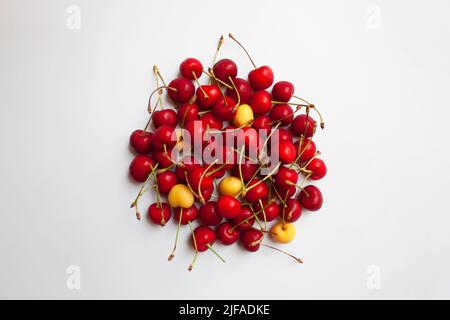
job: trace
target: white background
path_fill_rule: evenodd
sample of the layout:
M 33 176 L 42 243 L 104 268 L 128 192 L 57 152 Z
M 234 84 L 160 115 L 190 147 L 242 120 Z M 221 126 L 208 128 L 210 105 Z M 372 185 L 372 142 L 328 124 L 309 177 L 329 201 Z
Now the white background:
M 257 298 L 280 299 L 325 298 L 450 298 L 450 212 L 448 203 L 450 170 L 449 136 L 450 26 L 448 1 L 379 1 L 375 0 L 319 1 L 80 1 L 24 1 L 0 0 L 0 215 L 0 298 Z M 246 44 L 258 64 L 267 64 L 274 68 L 276 79 L 295 82 L 297 93 L 316 102 L 326 117 L 327 129 L 317 134 L 317 142 L 329 168 L 328 176 L 318 183 L 325 197 L 323 209 L 315 214 L 305 213 L 297 224 L 298 236 L 286 249 L 304 258 L 303 266 L 267 248 L 251 255 L 237 247 L 216 246 L 228 262 L 222 265 L 212 253 L 202 253 L 193 272 L 186 272 L 193 253 L 187 245 L 188 227 L 182 231 L 178 254 L 172 263 L 167 263 L 175 232 L 174 223 L 161 229 L 145 221 L 137 222 L 129 205 L 139 188 L 126 175 L 132 155 L 128 148 L 129 133 L 145 124 L 147 98 L 154 85 L 151 70 L 156 63 L 167 79 L 175 76 L 181 60 L 192 55 L 209 64 L 220 33 L 232 32 Z M 227 40 L 220 55 L 236 60 L 244 77 L 251 64 L 233 43 Z M 66 268 L 72 264 L 81 267 L 81 290 L 68 290 Z M 81 9 L 81 30 L 67 28 L 67 7 L 73 4 Z M 376 270 L 380 286 L 368 286 Z

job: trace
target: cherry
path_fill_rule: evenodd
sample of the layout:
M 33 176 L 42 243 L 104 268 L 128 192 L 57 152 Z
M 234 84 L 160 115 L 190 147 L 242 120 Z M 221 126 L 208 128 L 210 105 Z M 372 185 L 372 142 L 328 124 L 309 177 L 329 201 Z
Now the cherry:
M 203 191 L 208 189 L 213 188 L 213 179 L 209 176 L 206 173 L 206 168 L 199 166 L 200 167 L 195 167 L 192 171 L 188 172 L 187 179 L 190 185 L 193 189 L 195 193 L 197 193 L 199 189 Z
M 241 164 L 236 166 L 233 171 L 233 175 L 237 177 L 240 177 L 239 169 L 239 165 L 241 167 L 242 175 L 242 177 L 244 181 L 248 181 L 253 178 L 255 174 L 258 169 L 258 165 L 254 162 L 249 160 L 244 160 Z
M 292 197 L 296 192 L 296 186 L 294 185 L 283 184 L 281 185 L 274 185 L 275 191 L 278 193 L 282 200 Z
M 189 139 L 192 145 L 197 144 L 203 144 L 206 128 L 205 124 L 200 120 L 195 120 L 193 121 L 187 122 L 184 129 L 189 133 Z M 183 133 L 186 134 L 186 132 Z M 185 136 L 184 139 L 186 138 Z
M 210 112 L 207 113 L 201 116 L 200 120 L 202 121 L 205 128 L 220 130 L 222 129 L 223 124 L 222 120 L 217 117 L 214 113 Z
M 285 222 L 287 222 L 291 223 L 296 221 L 300 218 L 302 211 L 302 209 L 300 203 L 296 200 L 291 198 L 286 201 L 286 208 L 282 203 L 280 206 L 280 215 Z
M 247 251 L 254 252 L 258 250 L 262 241 L 263 235 L 264 234 L 260 231 L 255 229 L 248 229 L 241 234 L 240 241 L 241 244 Z
M 217 203 L 217 213 L 223 217 L 229 219 L 231 219 L 239 215 L 241 208 L 241 206 L 239 200 L 231 196 L 227 195 L 221 195 L 218 200 Z
M 174 185 L 178 184 L 178 180 L 176 174 L 171 171 L 168 170 L 158 174 L 156 176 L 156 181 L 158 185 L 158 189 L 160 193 L 165 194 L 167 195 L 171 189 Z
M 280 186 L 282 188 L 286 188 L 293 185 L 297 183 L 298 179 L 298 175 L 296 171 L 293 169 L 288 168 L 283 166 L 281 166 L 278 171 L 274 176 L 276 186 Z
M 278 133 L 279 141 L 286 141 L 292 143 L 293 143 L 293 139 L 292 135 L 289 130 L 287 130 L 283 128 L 280 128 L 276 130 L 278 130 Z
M 179 207 L 175 209 L 175 218 L 177 222 L 181 223 L 181 225 L 185 225 L 195 220 L 198 216 L 198 212 L 197 208 L 194 203 L 190 208 L 185 208 Z M 181 222 L 180 220 L 181 217 Z
M 229 77 L 232 79 L 236 78 L 238 70 L 237 71 L 237 66 L 232 60 L 228 59 L 223 59 L 216 62 L 213 67 L 213 72 L 215 77 L 224 82 L 227 83 L 229 82 Z
M 256 129 L 259 130 L 267 130 L 267 134 L 269 134 L 272 127 L 271 126 L 271 119 L 266 115 L 260 115 L 254 119 L 252 126 Z
M 250 181 L 246 187 L 247 191 L 246 189 L 244 197 L 249 203 L 256 203 L 260 200 L 262 200 L 268 197 L 268 188 L 265 182 L 260 180 L 256 178 L 254 178 L 254 179 Z
M 203 66 L 201 62 L 198 60 L 194 58 L 187 58 L 181 63 L 179 68 L 180 70 L 181 75 L 185 78 L 192 80 L 199 78 L 202 74 L 203 70 Z
M 300 162 L 303 162 L 308 161 L 314 157 L 316 153 L 316 146 L 314 142 L 310 139 L 306 139 L 306 140 L 301 139 L 293 144 L 295 145 L 297 152 L 297 157 L 299 158 Z
M 278 145 L 279 153 L 279 160 L 284 164 L 289 164 L 293 162 L 295 160 L 297 153 L 296 149 L 293 143 L 288 141 L 280 141 Z
M 172 149 L 174 145 L 175 147 L 176 141 L 172 140 L 172 136 L 174 132 L 174 128 L 167 125 L 162 125 L 154 131 L 153 138 L 153 145 L 154 149 L 159 150 L 164 150 L 164 145 L 165 145 L 167 149 Z
M 304 187 L 300 193 L 298 199 L 302 207 L 307 210 L 312 211 L 316 211 L 320 209 L 322 205 L 323 201 L 322 195 L 320 191 L 316 186 L 312 185 L 307 185 L 309 186 Z
M 222 94 L 219 87 L 215 85 L 201 85 L 201 86 L 197 88 L 196 94 L 197 98 L 197 101 L 196 101 L 200 108 L 204 109 L 208 109 L 212 107 L 216 101 L 220 98 Z
M 250 106 L 255 114 L 264 114 L 268 112 L 271 109 L 272 105 L 270 93 L 266 91 L 262 90 L 258 91 L 255 91 L 251 97 L 250 98 Z
M 233 244 L 237 241 L 238 241 L 240 233 L 238 229 L 233 229 L 232 225 L 228 222 L 223 222 L 215 229 L 216 237 L 221 243 L 225 245 L 229 245 Z
M 164 226 L 166 222 L 170 220 L 171 214 L 171 210 L 168 204 L 166 203 L 154 203 L 149 206 L 148 211 L 148 218 L 153 222 L 162 226 Z
M 253 226 L 255 219 L 253 211 L 251 210 L 249 206 L 245 205 L 240 207 L 242 208 L 241 209 L 239 215 L 232 219 L 232 223 L 234 227 L 241 231 L 247 230 Z
M 197 196 L 196 199 L 201 201 L 202 203 L 210 200 L 213 192 L 214 192 L 214 187 L 212 187 L 201 191 L 202 199 L 199 199 Z
M 309 138 L 313 136 L 315 131 L 316 125 L 316 123 L 312 117 L 308 115 L 304 114 L 300 115 L 299 115 L 294 118 L 291 124 L 291 131 L 294 135 L 298 136 L 303 135 L 307 138 Z
M 194 157 L 195 156 L 185 156 L 177 165 L 175 172 L 179 181 L 186 182 L 186 174 L 190 171 L 197 167 L 200 167 L 200 164 L 195 162 Z
M 236 112 L 236 102 L 233 98 L 229 96 L 225 96 L 218 99 L 214 104 L 212 108 L 212 109 L 214 113 L 217 117 L 218 118 L 223 121 L 229 121 L 233 119 L 234 115 Z
M 165 168 L 169 167 L 173 165 L 173 161 L 170 156 L 171 152 L 170 150 L 164 151 L 158 150 L 154 150 L 152 153 L 152 158 L 155 162 L 159 164 L 159 168 Z
M 194 96 L 195 92 L 195 88 L 194 84 L 190 80 L 183 78 L 176 78 L 169 83 L 169 88 L 172 88 L 176 90 L 168 90 L 168 94 L 171 99 L 175 102 L 183 103 L 187 102 Z
M 177 114 L 174 110 L 170 109 L 165 109 L 163 110 L 155 111 L 153 114 L 152 118 L 155 128 L 157 128 L 163 125 L 166 125 L 175 128 L 177 124 L 178 120 L 177 118 Z
M 226 93 L 227 95 L 231 97 L 235 100 L 237 101 L 238 99 L 238 93 L 240 100 L 241 104 L 248 104 L 250 100 L 251 95 L 253 94 L 253 89 L 248 81 L 245 80 L 241 78 L 235 78 L 234 80 L 233 78 L 233 83 L 237 90 L 237 93 L 234 89 L 227 88 Z
M 237 134 L 237 144 L 239 151 L 244 143 L 246 150 L 249 150 L 257 152 L 259 149 L 260 144 L 258 131 L 256 129 L 249 127 L 243 127 Z
M 134 150 L 138 153 L 145 154 L 150 152 L 152 148 L 152 141 L 153 133 L 142 130 L 136 130 L 131 134 L 130 139 L 130 144 Z
M 196 248 L 199 252 L 203 252 L 205 251 L 213 245 L 216 239 L 216 237 L 215 233 L 210 227 L 201 225 L 194 229 L 193 233 L 193 237 L 195 240 L 195 244 L 193 239 L 192 243 L 193 248 Z
M 199 107 L 194 103 L 183 103 L 178 109 L 177 116 L 181 126 L 184 126 L 184 124 L 194 120 L 197 120 L 199 117 L 198 112 L 199 114 Z
M 327 168 L 323 160 L 318 158 L 313 158 L 306 166 L 306 170 L 307 170 L 311 171 L 311 176 L 309 177 L 313 180 L 319 180 L 321 179 L 325 176 L 327 172 Z
M 140 182 L 144 182 L 146 181 L 148 176 L 151 172 L 153 169 L 155 165 L 154 161 L 148 156 L 146 155 L 139 155 L 135 156 L 131 163 L 129 167 L 129 172 L 135 181 Z
M 277 122 L 281 122 L 281 126 L 286 126 L 290 124 L 293 120 L 294 116 L 294 113 L 290 105 L 286 104 L 277 104 L 271 109 L 270 114 L 270 118 L 273 123 Z
M 288 102 L 291 98 L 294 93 L 294 87 L 292 83 L 287 81 L 280 81 L 276 83 L 275 83 L 272 89 L 272 96 L 274 100 L 282 102 Z
M 261 201 L 261 203 L 257 203 L 255 206 L 255 212 L 260 212 L 257 217 L 261 220 L 269 221 L 273 221 L 275 219 L 279 216 L 279 206 L 275 201 L 269 202 L 266 200 Z M 261 204 L 262 202 L 262 206 L 261 208 Z M 264 208 L 264 212 L 262 211 Z M 265 214 L 265 219 L 264 217 Z
M 198 215 L 202 224 L 204 224 L 210 226 L 214 226 L 219 224 L 222 220 L 222 216 L 219 215 L 217 211 L 217 205 L 215 201 L 210 201 L 199 207 Z

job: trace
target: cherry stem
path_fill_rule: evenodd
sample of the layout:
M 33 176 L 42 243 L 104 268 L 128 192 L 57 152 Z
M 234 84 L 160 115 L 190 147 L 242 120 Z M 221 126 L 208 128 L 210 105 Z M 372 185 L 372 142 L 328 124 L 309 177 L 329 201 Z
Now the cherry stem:
M 188 221 L 189 226 L 191 231 L 193 241 L 195 250 L 195 253 L 192 261 L 188 268 L 188 271 L 192 271 L 192 270 L 197 259 L 198 253 L 198 249 L 196 241 L 194 234 L 192 225 L 190 221 Z
M 207 74 L 210 78 L 214 79 L 216 82 L 221 84 L 232 90 L 233 88 L 233 87 L 221 80 L 215 77 L 214 73 L 213 75 L 213 71 L 210 67 L 208 70 L 208 71 L 203 70 L 203 73 Z
M 213 58 L 213 62 L 212 64 L 214 67 L 215 62 L 216 62 L 219 51 L 224 41 L 224 38 L 222 34 L 221 37 L 219 39 L 218 44 Z
M 207 177 L 208 177 L 215 173 L 219 171 L 228 164 L 226 163 L 224 163 L 222 164 L 213 170 L 207 173 L 206 176 Z
M 137 219 L 140 220 L 141 216 L 141 215 L 138 209 L 138 202 L 141 196 L 143 195 L 145 186 L 148 182 L 152 176 L 155 172 L 159 164 L 156 164 L 152 169 L 148 176 L 142 185 L 135 200 L 131 203 L 130 208 L 135 208 L 136 214 Z
M 205 200 L 202 193 L 201 188 L 202 181 L 206 174 L 212 166 L 218 162 L 218 159 L 217 159 L 209 165 L 206 170 L 204 170 L 199 180 L 198 191 L 199 197 L 199 201 L 204 204 L 205 202 Z
M 261 154 L 265 148 L 269 140 L 276 130 L 281 124 L 281 122 L 280 122 L 276 124 L 274 128 L 273 127 L 269 135 L 265 140 L 263 145 L 258 155 L 258 159 L 259 159 Z
M 164 86 L 167 86 L 165 81 L 160 72 L 157 66 L 156 65 L 152 68 L 154 68 L 154 71 L 158 77 L 159 77 L 162 82 Z
M 170 261 L 174 258 L 177 245 L 179 235 L 179 231 L 181 226 L 181 222 L 183 213 L 183 208 L 180 207 L 180 213 L 179 222 L 177 228 L 175 241 L 173 249 L 169 257 L 168 256 L 168 261 Z
M 303 263 L 303 261 L 299 258 L 278 248 L 274 247 L 273 246 L 262 243 L 259 244 L 266 247 L 280 252 L 292 258 L 298 262 L 299 263 Z
M 205 98 L 206 99 L 210 98 L 209 97 L 204 90 L 199 82 L 199 81 L 194 71 L 192 71 L 192 73 L 194 77 L 195 81 L 202 92 L 204 94 Z
M 218 253 L 218 251 L 217 253 L 210 244 L 207 244 L 208 249 L 212 251 L 224 264 L 225 262 L 225 261 Z
M 165 85 L 157 88 L 150 94 L 148 102 L 148 111 L 151 115 L 151 116 L 150 120 L 152 118 L 155 108 L 156 110 L 157 105 L 155 105 L 152 109 L 151 102 L 152 96 L 157 92 L 162 89 L 166 89 L 171 90 L 176 92 L 177 90 L 177 89 L 172 87 L 166 86 Z
M 237 43 L 244 51 L 248 57 L 255 69 L 257 69 L 257 67 L 253 60 L 252 59 L 250 55 L 244 46 L 230 33 L 229 32 L 229 37 Z
M 307 104 L 303 104 L 297 103 L 287 102 L 275 101 L 271 101 L 272 104 L 285 104 L 292 105 L 300 107 L 306 107 L 310 105 Z
M 267 220 L 265 212 L 265 208 L 264 207 L 261 199 L 258 199 L 259 204 L 262 209 L 262 213 L 263 213 L 265 230 L 267 229 Z
M 158 75 L 159 71 L 157 66 L 155 64 L 153 67 L 153 71 L 155 78 L 156 82 L 156 86 L 159 87 L 160 87 L 159 81 L 159 77 Z M 161 97 L 163 92 L 161 88 L 158 92 L 158 98 L 156 106 L 160 105 L 161 109 L 162 107 L 162 101 Z M 163 83 L 164 85 L 166 84 L 164 83 Z
M 188 179 L 188 175 L 186 171 L 185 173 L 184 171 L 185 175 L 186 184 L 189 189 L 195 197 L 199 198 L 199 194 L 198 196 L 193 190 L 190 184 Z
M 236 104 L 233 108 L 233 111 L 235 111 L 240 104 L 241 99 L 240 96 L 239 92 L 236 87 L 231 77 L 229 76 L 228 78 L 232 85 L 234 90 L 235 90 L 237 97 L 238 98 Z

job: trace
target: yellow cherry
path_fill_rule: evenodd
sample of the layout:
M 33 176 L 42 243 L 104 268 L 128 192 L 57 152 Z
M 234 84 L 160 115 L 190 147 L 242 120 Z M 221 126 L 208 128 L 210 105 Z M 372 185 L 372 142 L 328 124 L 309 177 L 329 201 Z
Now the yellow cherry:
M 168 197 L 168 201 L 170 206 L 174 208 L 180 207 L 183 208 L 191 208 L 194 203 L 194 197 L 192 193 L 188 187 L 186 185 L 182 184 L 178 184 L 174 186 L 173 186 L 169 192 Z
M 254 116 L 253 111 L 250 106 L 246 104 L 241 104 L 243 105 L 238 106 L 235 115 L 233 119 L 233 123 L 236 127 L 251 126 L 252 121 L 254 120 Z
M 283 243 L 287 243 L 291 242 L 294 238 L 296 234 L 295 226 L 291 223 L 286 223 L 278 222 L 271 228 L 271 234 L 273 239 L 278 242 Z
M 234 197 L 242 190 L 243 186 L 241 180 L 238 178 L 233 176 L 229 176 L 221 180 L 219 184 L 219 190 L 222 195 L 229 195 Z

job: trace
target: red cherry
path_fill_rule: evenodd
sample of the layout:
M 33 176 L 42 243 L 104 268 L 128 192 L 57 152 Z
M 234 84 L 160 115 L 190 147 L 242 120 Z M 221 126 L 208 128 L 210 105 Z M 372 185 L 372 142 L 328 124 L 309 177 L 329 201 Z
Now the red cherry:
M 280 81 L 276 83 L 275 83 L 272 90 L 272 95 L 275 101 L 286 102 L 288 102 L 291 98 L 294 93 L 294 87 L 292 83 L 287 81 Z
M 170 156 L 171 154 L 171 150 L 168 150 L 168 152 L 158 150 L 154 150 L 152 153 L 152 158 L 155 162 L 159 164 L 159 169 L 166 168 L 172 165 L 173 163 L 173 161 Z
M 198 60 L 194 58 L 187 58 L 181 63 L 179 68 L 180 70 L 181 75 L 185 78 L 193 80 L 200 77 L 202 75 L 203 69 L 202 63 Z
M 266 91 L 262 90 L 258 91 L 255 91 L 251 97 L 250 98 L 250 106 L 255 114 L 264 114 L 268 112 L 271 109 L 272 105 L 270 93 Z
M 210 112 L 208 112 L 200 117 L 200 119 L 203 123 L 206 129 L 207 128 L 212 129 L 221 130 L 223 125 L 223 121 L 218 118 L 214 113 Z
M 282 204 L 280 204 L 280 217 L 283 218 L 284 216 L 284 221 L 287 222 L 291 223 L 296 221 L 300 218 L 302 211 L 302 209 L 300 203 L 296 200 L 291 198 L 286 201 L 286 207 Z
M 237 142 L 238 150 L 240 150 L 242 146 L 243 142 L 244 143 L 246 150 L 251 150 L 251 151 L 256 153 L 259 149 L 260 144 L 258 131 L 255 129 L 251 127 L 245 127 L 238 131 L 237 133 Z
M 272 84 L 274 80 L 274 75 L 272 69 L 268 66 L 262 66 L 260 67 L 255 69 L 249 72 L 248 76 L 249 80 L 250 83 L 255 90 L 263 90 L 269 88 Z
M 206 168 L 202 167 L 195 167 L 192 171 L 188 172 L 188 174 L 187 178 L 191 187 L 193 188 L 194 192 L 198 192 L 199 187 L 201 184 L 201 190 L 205 190 L 208 189 L 213 188 L 213 179 L 205 173 Z
M 256 129 L 259 130 L 267 130 L 267 134 L 269 134 L 271 130 L 271 119 L 266 115 L 261 115 L 254 119 L 252 126 Z
M 316 186 L 312 185 L 307 185 L 309 186 L 304 187 L 302 191 L 300 193 L 298 199 L 302 207 L 307 210 L 312 211 L 316 211 L 320 209 L 322 205 L 323 201 L 323 199 L 322 195 L 320 191 Z
M 197 99 L 196 103 L 200 106 L 199 107 L 203 109 L 207 109 L 211 108 L 214 104 L 221 96 L 222 95 L 219 87 L 215 85 L 200 85 L 202 86 L 198 87 L 196 93 Z
M 314 158 L 307 164 L 306 169 L 311 171 L 312 175 L 309 177 L 313 180 L 319 180 L 323 178 L 326 174 L 327 172 L 327 168 L 323 160 L 318 158 Z
M 288 141 L 280 141 L 278 145 L 279 147 L 279 160 L 284 164 L 289 164 L 293 162 L 295 160 L 297 153 L 296 149 L 293 143 Z
M 169 97 L 175 102 L 177 102 L 182 103 L 187 102 L 194 96 L 195 92 L 195 88 L 194 84 L 190 80 L 183 78 L 176 78 L 169 83 L 169 87 L 175 89 L 175 90 L 168 89 L 168 93 Z
M 255 178 L 249 182 L 247 188 L 252 187 L 251 189 L 245 192 L 244 198 L 250 203 L 256 203 L 260 200 L 266 199 L 268 196 L 268 188 L 265 182 L 260 180 L 256 178 Z
M 236 112 L 236 101 L 232 98 L 230 96 L 226 96 L 218 99 L 214 104 L 212 109 L 214 114 L 221 120 L 224 121 L 229 121 L 233 119 L 234 115 Z
M 280 186 L 282 188 L 286 188 L 293 185 L 297 183 L 298 179 L 298 174 L 294 169 L 290 169 L 286 167 L 283 166 L 282 165 L 274 176 L 276 186 Z
M 147 132 L 143 130 L 136 130 L 131 134 L 130 139 L 130 144 L 134 150 L 138 153 L 145 154 L 150 152 L 152 148 L 152 139 L 153 135 L 151 132 Z
M 213 72 L 215 77 L 224 82 L 227 83 L 229 82 L 229 77 L 233 78 L 232 79 L 236 78 L 237 74 L 238 71 L 237 66 L 232 60 L 228 59 L 223 59 L 216 62 L 213 67 Z
M 151 172 L 154 166 L 154 162 L 149 156 L 145 155 L 139 155 L 135 156 L 131 163 L 129 167 L 129 172 L 133 179 L 138 182 L 145 182 L 148 176 Z
M 243 179 L 244 181 L 248 181 L 252 179 L 258 168 L 257 164 L 249 160 L 244 160 L 241 164 L 234 167 L 233 171 L 233 175 L 237 177 L 240 177 L 239 168 L 240 165 L 241 168 Z
M 210 201 L 199 207 L 198 214 L 199 218 L 202 224 L 204 224 L 210 226 L 214 226 L 219 224 L 222 220 L 222 216 L 219 215 L 217 211 L 216 202 L 214 201 Z
M 199 252 L 203 252 L 207 250 L 209 244 L 209 246 L 213 245 L 216 239 L 216 237 L 215 233 L 210 227 L 204 226 L 201 225 L 194 229 L 193 234 L 194 239 L 195 237 L 195 244 L 193 240 L 191 240 L 191 244 L 194 249 L 195 249 L 196 247 Z
M 230 245 L 235 243 L 239 238 L 240 232 L 236 229 L 231 229 L 234 227 L 228 222 L 222 222 L 216 229 L 216 237 L 222 244 L 226 245 Z
M 316 153 L 316 146 L 314 142 L 310 139 L 305 139 L 307 140 L 300 140 L 298 141 L 294 144 L 296 148 L 297 152 L 297 157 L 299 157 L 300 162 L 304 162 L 308 161 L 314 157 Z
M 167 195 L 171 189 L 174 185 L 178 184 L 178 180 L 176 174 L 169 170 L 162 173 L 157 174 L 156 176 L 156 180 L 158 187 L 159 192 Z
M 255 229 L 251 229 L 244 231 L 241 235 L 240 242 L 241 244 L 247 251 L 254 252 L 258 250 L 262 241 L 263 235 L 264 234 L 260 231 Z
M 292 197 L 295 193 L 297 189 L 296 188 L 296 187 L 297 186 L 284 184 L 285 185 L 274 185 L 275 190 L 276 190 L 282 199 L 287 199 Z
M 293 143 L 293 138 L 291 132 L 283 128 L 279 128 L 278 131 L 279 142 L 280 141 L 286 141 L 288 142 Z
M 198 119 L 199 117 L 198 113 L 199 111 L 199 107 L 194 103 L 183 103 L 178 109 L 177 116 L 181 126 L 184 126 L 184 124 Z
M 212 187 L 201 191 L 201 194 L 203 198 L 202 199 L 201 198 L 202 202 L 208 202 L 211 198 L 212 194 L 214 191 L 214 187 Z M 196 200 L 201 200 L 199 198 L 195 196 Z
M 291 124 L 291 131 L 294 135 L 298 136 L 303 135 L 307 138 L 309 138 L 313 136 L 315 131 L 316 123 L 312 117 L 308 115 L 302 114 L 303 115 L 299 115 L 294 118 Z
M 250 98 L 253 93 L 253 89 L 248 81 L 245 80 L 241 78 L 236 78 L 232 80 L 236 88 L 238 93 L 239 93 L 240 101 L 241 104 L 248 104 L 250 100 Z M 227 95 L 231 97 L 235 100 L 237 101 L 238 100 L 238 96 L 235 90 L 234 89 L 227 88 L 226 93 Z
M 237 226 L 236 228 L 241 231 L 247 230 L 252 227 L 255 221 L 255 218 L 253 212 L 250 208 L 249 206 L 245 205 L 246 206 L 241 206 L 241 209 L 239 215 L 232 219 L 232 222 L 233 226 Z
M 185 173 L 187 173 L 197 167 L 201 167 L 199 166 L 201 165 L 194 160 L 194 156 L 187 156 L 182 159 L 182 161 L 178 163 L 175 172 L 179 181 L 186 182 L 186 178 Z
M 170 109 L 165 109 L 163 110 L 155 111 L 152 118 L 155 128 L 157 128 L 163 125 L 166 125 L 172 127 L 176 127 L 178 121 L 177 114 L 174 110 Z
M 265 214 L 266 220 L 267 221 L 272 221 L 278 217 L 279 215 L 279 205 L 274 201 L 270 202 L 269 204 L 267 200 L 263 200 L 265 201 L 262 201 L 263 206 L 262 209 L 260 205 L 258 202 L 255 206 L 255 212 L 260 212 L 257 217 L 261 220 L 264 221 L 264 216 Z M 262 211 L 263 207 L 264 209 L 264 213 Z
M 289 125 L 292 121 L 294 117 L 294 113 L 293 110 L 290 105 L 286 104 L 277 104 L 271 109 L 270 114 L 270 120 L 275 123 L 276 122 L 281 122 L 281 126 L 285 126 Z
M 183 208 L 179 207 L 175 209 L 175 218 L 176 222 L 180 222 L 180 216 L 181 218 L 181 224 L 184 225 L 188 224 L 190 222 L 194 221 L 198 216 L 198 211 L 195 205 L 195 204 L 188 208 Z
M 166 125 L 162 125 L 154 131 L 153 138 L 153 145 L 154 149 L 159 150 L 164 150 L 164 146 L 165 144 L 167 149 L 172 149 L 174 145 L 175 147 L 176 141 L 176 137 L 174 133 L 174 128 Z M 172 140 L 172 136 L 174 136 L 174 140 Z
M 162 226 L 164 226 L 166 222 L 170 220 L 171 214 L 171 210 L 168 204 L 162 202 L 160 206 L 158 203 L 154 203 L 149 206 L 147 214 L 149 219 L 156 224 L 158 224 Z
M 217 203 L 217 210 L 218 214 L 225 218 L 230 219 L 231 219 L 239 215 L 241 207 L 239 200 L 231 196 L 227 195 L 221 195 L 218 200 Z
M 189 137 L 184 136 L 183 139 L 189 139 L 192 145 L 199 144 L 203 144 L 206 130 L 206 127 L 204 123 L 200 120 L 195 120 L 189 122 L 185 124 L 185 129 L 189 135 Z M 186 132 L 184 132 L 183 135 L 186 135 Z

